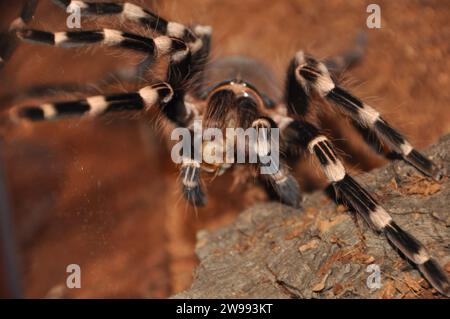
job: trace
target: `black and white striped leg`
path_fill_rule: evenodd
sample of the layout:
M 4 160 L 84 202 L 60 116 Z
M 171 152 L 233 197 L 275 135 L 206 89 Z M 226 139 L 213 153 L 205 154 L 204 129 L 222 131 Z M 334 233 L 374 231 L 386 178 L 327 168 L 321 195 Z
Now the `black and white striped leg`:
M 331 142 L 315 127 L 311 124 L 300 120 L 292 120 L 286 127 L 283 133 L 286 142 L 293 146 L 296 145 L 302 149 L 308 149 L 310 153 L 318 159 L 324 173 L 329 181 L 334 187 L 337 194 L 368 222 L 374 230 L 384 233 L 389 241 L 396 247 L 410 260 L 415 264 L 424 276 L 430 283 L 435 288 L 444 295 L 450 296 L 450 285 L 446 274 L 434 259 L 430 257 L 425 247 L 416 239 L 397 225 L 389 214 L 359 183 L 346 173 L 344 166 L 337 156 Z
M 183 127 L 190 128 L 190 146 L 191 144 L 190 154 L 179 154 L 182 159 L 180 170 L 180 175 L 183 193 L 186 200 L 195 207 L 205 206 L 207 199 L 203 187 L 201 177 L 201 154 L 197 154 L 195 146 L 196 142 L 194 133 L 191 128 L 194 120 L 200 116 L 198 106 L 194 104 L 179 100 L 175 103 L 171 103 L 176 99 L 176 92 L 174 92 L 171 102 L 164 105 L 161 110 L 167 120 L 177 127 Z
M 285 101 L 287 101 L 288 114 L 292 116 L 305 116 L 309 110 L 309 88 L 303 80 L 298 75 L 297 70 L 299 67 L 300 63 L 305 63 L 305 61 L 313 65 L 317 64 L 313 59 L 309 59 L 300 52 L 291 61 L 289 65 L 285 82 Z M 359 32 L 355 40 L 353 47 L 339 55 L 335 56 L 324 61 L 324 64 L 335 73 L 339 73 L 357 64 L 361 60 L 365 50 L 367 42 L 367 34 L 364 32 Z M 302 87 L 299 87 L 299 83 L 301 83 Z
M 304 117 L 309 111 L 309 106 L 310 102 L 309 97 L 309 87 L 302 83 L 304 79 L 298 78 L 298 74 L 297 70 L 299 67 L 299 60 L 296 56 L 290 63 L 287 72 L 287 76 L 285 84 L 284 95 L 284 100 L 286 101 L 287 115 L 292 116 L 299 116 Z
M 20 15 L 10 24 L 9 30 L 1 33 L 0 36 L 0 68 L 2 68 L 7 60 L 11 57 L 16 48 L 18 44 L 17 38 L 15 35 L 16 31 L 25 28 L 27 24 L 31 21 L 37 6 L 39 0 L 27 0 L 24 4 L 21 11 Z
M 273 136 L 271 129 L 277 129 L 276 124 L 270 118 L 264 117 L 259 117 L 250 126 L 256 130 L 256 135 L 255 144 L 249 146 L 254 148 L 254 150 L 258 157 L 258 161 L 261 177 L 262 178 L 269 181 L 271 187 L 281 202 L 293 207 L 298 208 L 300 205 L 301 197 L 299 185 L 294 177 L 289 172 L 285 164 L 280 160 L 279 155 L 280 146 L 279 143 L 279 136 Z M 276 154 L 271 154 L 272 150 L 278 153 Z
M 190 154 L 179 154 L 182 158 L 182 163 L 180 169 L 180 175 L 183 193 L 186 200 L 195 207 L 199 207 L 204 206 L 207 202 L 207 198 L 204 191 L 201 176 L 201 158 L 202 154 L 197 154 L 195 146 L 197 142 L 195 139 L 195 135 L 192 129 L 190 129 L 190 146 L 191 144 Z M 199 116 L 198 109 L 196 105 L 188 103 L 178 103 L 176 104 L 168 104 L 163 108 L 163 112 L 168 120 L 177 126 L 182 127 L 191 127 L 193 120 Z M 173 109 L 174 105 L 178 108 Z
M 201 39 L 205 40 L 201 47 L 195 50 L 191 49 L 186 56 L 178 59 L 172 59 L 167 71 L 167 81 L 171 84 L 175 91 L 175 95 L 172 101 L 166 108 L 169 113 L 181 114 L 183 110 L 188 108 L 185 104 L 186 87 L 190 87 L 193 95 L 195 95 L 197 91 L 200 91 L 203 84 L 203 70 L 209 54 L 210 44 L 209 40 L 210 32 L 207 27 L 197 27 L 198 30 L 205 33 L 200 33 Z
M 192 53 L 191 74 L 192 81 L 191 81 L 191 90 L 197 98 L 201 98 L 203 90 L 206 86 L 204 73 L 205 67 L 209 61 L 209 57 L 211 49 L 211 41 L 212 27 L 198 25 L 194 27 L 195 34 L 201 39 L 202 43 L 201 47 L 196 52 Z
M 185 104 L 186 87 L 191 87 L 192 94 L 195 95 L 202 89 L 203 83 L 203 74 L 204 66 L 206 63 L 210 48 L 210 41 L 209 43 L 210 31 L 205 27 L 197 27 L 198 31 L 201 35 L 201 39 L 205 40 L 200 49 L 194 52 L 190 51 L 187 55 L 177 59 L 172 59 L 167 71 L 167 81 L 171 84 L 174 89 L 175 93 L 174 97 L 170 104 L 166 107 L 169 117 L 173 118 L 174 123 L 180 121 L 173 116 L 173 114 L 179 116 L 187 107 Z
M 200 92 L 204 85 L 204 80 L 203 71 L 206 64 L 207 63 L 210 50 L 210 44 L 211 28 L 203 26 L 195 26 L 196 33 L 202 40 L 202 47 L 196 52 L 190 55 L 190 60 L 188 61 L 189 55 L 186 56 L 186 60 L 182 59 L 181 60 L 179 65 L 173 61 L 172 69 L 170 73 L 179 75 L 177 80 L 172 76 L 169 80 L 175 88 L 178 82 L 178 87 L 185 87 L 184 82 L 189 81 L 190 90 L 196 97 L 200 98 Z M 111 78 L 115 80 L 118 79 L 122 81 L 133 82 L 145 77 L 147 73 L 153 64 L 153 57 L 150 56 L 141 62 L 135 67 L 131 69 L 120 69 L 112 74 Z M 190 62 L 188 69 L 184 66 L 187 62 Z M 179 69 L 183 69 L 180 72 Z
M 287 205 L 295 208 L 299 208 L 302 198 L 300 187 L 298 183 L 294 177 L 290 174 L 284 164 L 280 162 L 280 166 L 276 173 L 268 175 L 269 182 L 271 187 L 281 202 Z
M 15 107 L 10 110 L 10 116 L 13 121 L 24 120 L 32 121 L 55 120 L 72 116 L 84 116 L 95 117 L 107 113 L 122 111 L 138 111 L 158 105 L 162 106 L 168 103 L 173 97 L 173 90 L 167 83 L 161 82 L 150 86 L 147 86 L 134 93 L 127 93 L 104 96 L 101 95 L 89 97 L 81 100 L 64 102 L 48 103 L 36 106 L 23 106 Z
M 154 38 L 155 39 L 134 34 L 112 29 L 106 29 L 86 31 L 49 32 L 31 29 L 18 30 L 18 36 L 25 41 L 40 44 L 48 45 L 65 48 L 79 47 L 97 44 L 113 47 L 128 49 L 144 53 L 155 58 L 165 55 L 170 55 L 173 62 L 178 62 L 188 57 L 189 51 L 184 42 L 178 39 L 162 36 Z
M 397 153 L 401 155 L 404 160 L 426 175 L 438 179 L 442 177 L 441 173 L 437 167 L 432 162 L 419 152 L 408 142 L 404 136 L 389 125 L 376 110 L 336 84 L 330 75 L 328 70 L 324 64 L 310 57 L 306 57 L 302 52 L 298 52 L 295 58 L 297 67 L 294 75 L 297 81 L 299 90 L 303 90 L 307 97 L 309 90 L 315 90 L 318 94 L 338 107 L 342 112 L 350 117 L 361 125 L 373 132 L 379 144 L 384 143 Z
M 169 21 L 142 7 L 128 2 L 123 3 L 105 2 L 97 2 L 73 0 L 53 0 L 54 3 L 66 9 L 70 6 L 76 6 L 81 9 L 81 14 L 86 16 L 105 15 L 117 15 L 126 20 L 132 21 L 146 27 L 159 33 L 167 36 L 181 39 L 186 42 L 193 53 L 196 53 L 202 46 L 202 40 L 191 30 L 185 26 L 179 23 Z
M 183 191 L 184 196 L 189 203 L 196 207 L 203 206 L 207 203 L 207 199 L 203 190 L 201 178 L 201 170 L 200 163 L 194 159 L 189 157 L 184 157 L 181 167 L 181 176 Z
M 202 154 L 196 152 L 196 148 L 197 142 L 201 144 L 201 141 L 195 140 L 196 136 L 192 128 L 192 121 L 200 116 L 196 105 L 188 103 L 177 103 L 178 109 L 174 110 L 166 110 L 165 113 L 166 117 L 176 125 L 183 127 L 189 127 L 190 137 L 190 154 L 179 154 L 183 160 L 180 169 L 180 176 L 182 185 L 183 195 L 188 202 L 195 207 L 205 206 L 207 199 L 203 187 L 201 177 L 201 162 Z M 166 106 L 174 106 L 170 104 Z
M 181 50 L 178 48 L 177 52 L 171 55 L 172 63 L 169 64 L 167 76 L 167 80 L 173 88 L 175 93 L 170 105 L 167 106 L 168 112 L 185 108 L 184 104 L 185 94 L 184 89 L 187 83 L 200 86 L 202 85 L 201 76 L 210 48 L 210 44 L 211 28 L 206 26 L 195 26 L 194 31 L 179 23 L 168 21 L 144 8 L 132 3 L 97 2 L 73 0 L 53 0 L 56 4 L 66 9 L 70 6 L 75 6 L 81 9 L 81 14 L 93 16 L 98 15 L 119 15 L 124 19 L 132 21 L 149 28 L 163 35 L 161 38 L 167 37 L 180 39 L 187 49 Z M 138 77 L 140 73 L 147 71 L 150 66 L 143 62 L 139 69 L 131 75 L 131 78 Z M 167 48 L 167 43 L 161 43 L 160 49 Z
M 358 122 L 351 118 L 351 123 L 355 129 L 359 132 L 360 135 L 363 139 L 375 152 L 389 160 L 401 160 L 403 159 L 402 155 L 396 152 L 389 148 L 384 147 L 383 143 L 378 137 L 371 129 L 364 125 Z

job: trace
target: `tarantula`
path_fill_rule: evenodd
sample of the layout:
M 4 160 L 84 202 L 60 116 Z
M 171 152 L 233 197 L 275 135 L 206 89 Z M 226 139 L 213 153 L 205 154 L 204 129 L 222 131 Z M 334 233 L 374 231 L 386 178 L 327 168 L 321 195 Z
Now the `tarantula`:
M 316 110 L 310 106 L 313 99 L 325 100 L 350 119 L 369 144 L 386 155 L 390 154 L 402 159 L 428 177 L 440 179 L 442 175 L 436 165 L 419 152 L 373 108 L 356 97 L 337 83 L 330 69 L 339 64 L 350 64 L 355 58 L 354 54 L 332 60 L 320 61 L 299 51 L 290 62 L 287 72 L 283 99 L 276 100 L 270 93 L 271 82 L 264 80 L 256 87 L 250 74 L 264 73 L 260 66 L 251 61 L 237 58 L 229 58 L 215 64 L 215 68 L 225 72 L 218 72 L 206 66 L 211 44 L 211 27 L 197 25 L 187 26 L 167 20 L 146 9 L 132 3 L 96 2 L 69 0 L 53 0 L 56 4 L 65 9 L 77 6 L 83 16 L 114 16 L 146 28 L 149 34 L 141 35 L 115 29 L 51 32 L 27 28 L 26 24 L 31 18 L 38 1 L 32 0 L 26 3 L 22 16 L 12 23 L 12 30 L 22 41 L 65 48 L 99 45 L 138 52 L 146 58 L 137 66 L 133 77 L 137 78 L 145 74 L 159 61 L 166 61 L 165 79 L 148 79 L 149 84 L 136 92 L 94 96 L 74 101 L 55 102 L 32 106 L 14 106 L 8 113 L 12 122 L 54 120 L 69 116 L 96 117 L 107 113 L 143 111 L 156 108 L 166 121 L 177 127 L 192 129 L 195 119 L 202 119 L 204 128 L 254 128 L 260 131 L 276 128 L 280 130 L 280 144 L 282 160 L 272 173 L 259 177 L 268 182 L 268 188 L 285 204 L 297 207 L 300 203 L 300 189 L 295 179 L 290 173 L 286 164 L 287 160 L 298 159 L 301 153 L 308 152 L 318 160 L 319 166 L 339 197 L 359 214 L 376 232 L 383 233 L 392 244 L 414 263 L 431 285 L 444 295 L 450 296 L 449 281 L 445 273 L 420 242 L 397 225 L 389 214 L 375 198 L 347 173 L 330 140 L 322 131 L 306 118 Z M 220 174 L 232 165 L 222 163 L 206 164 L 191 154 L 182 154 L 180 169 L 183 192 L 186 199 L 195 206 L 206 205 L 206 199 L 201 179 L 201 172 Z M 266 145 L 254 146 L 260 155 Z M 265 142 L 269 143 L 271 136 L 266 134 Z M 204 83 L 213 83 L 210 87 Z

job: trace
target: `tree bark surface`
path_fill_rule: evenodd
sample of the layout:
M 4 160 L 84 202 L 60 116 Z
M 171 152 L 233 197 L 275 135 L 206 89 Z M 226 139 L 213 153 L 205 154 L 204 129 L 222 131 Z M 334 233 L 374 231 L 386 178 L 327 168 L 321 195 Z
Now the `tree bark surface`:
M 176 298 L 393 298 L 441 297 L 410 263 L 405 260 L 387 241 L 385 237 L 372 231 L 359 216 L 357 217 L 343 206 L 337 206 L 322 192 L 306 195 L 301 209 L 295 209 L 276 203 L 259 204 L 241 213 L 233 224 L 212 232 L 200 231 L 197 236 L 196 254 L 201 261 L 194 274 L 194 280 L 191 288 L 174 296 Z M 450 216 L 449 212 L 450 184 L 448 176 L 438 183 L 424 177 L 402 162 L 397 161 L 387 166 L 356 177 L 380 202 L 390 213 L 399 225 L 419 239 L 446 270 L 450 273 Z M 450 166 L 450 134 L 425 153 L 447 173 Z M 380 286 L 373 288 L 375 271 L 380 268 Z

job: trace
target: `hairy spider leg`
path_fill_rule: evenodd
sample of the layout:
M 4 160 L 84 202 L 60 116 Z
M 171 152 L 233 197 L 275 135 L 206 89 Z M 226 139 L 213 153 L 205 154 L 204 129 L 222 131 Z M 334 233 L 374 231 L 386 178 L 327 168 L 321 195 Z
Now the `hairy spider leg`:
M 105 2 L 96 2 L 72 0 L 53 0 L 54 3 L 65 9 L 71 6 L 77 6 L 80 10 L 81 14 L 85 16 L 118 16 L 122 18 L 136 23 L 162 35 L 180 39 L 185 42 L 191 53 L 189 64 L 189 74 L 182 73 L 183 77 L 191 78 L 199 73 L 200 77 L 192 83 L 196 86 L 194 90 L 199 90 L 202 85 L 202 79 L 201 74 L 210 52 L 211 32 L 211 27 L 198 25 L 191 29 L 180 23 L 166 20 L 162 17 L 157 15 L 149 10 L 138 5 L 127 2 L 123 3 Z M 119 72 L 119 78 L 132 81 L 143 77 L 152 64 L 148 59 L 141 62 L 131 74 L 124 75 Z M 171 83 L 176 91 L 178 91 L 175 84 Z M 180 98 L 175 97 L 174 101 L 182 99 L 182 95 Z
M 429 254 L 424 246 L 417 239 L 407 232 L 402 229 L 393 219 L 389 213 L 377 202 L 374 197 L 346 172 L 343 164 L 339 159 L 330 140 L 324 135 L 314 126 L 308 122 L 291 118 L 291 122 L 286 127 L 282 134 L 288 144 L 307 150 L 317 158 L 324 173 L 328 180 L 333 186 L 337 194 L 359 214 L 376 232 L 382 232 L 393 245 L 397 248 L 411 261 L 415 264 L 427 280 L 441 293 L 448 296 L 450 295 L 450 286 L 449 281 L 445 273 L 439 265 Z
M 413 147 L 402 134 L 396 130 L 381 116 L 379 112 L 353 95 L 345 89 L 337 85 L 332 78 L 328 70 L 324 64 L 309 56 L 305 56 L 303 52 L 299 51 L 291 63 L 291 67 L 289 72 L 293 72 L 288 77 L 288 88 L 297 86 L 298 90 L 297 95 L 297 101 L 299 101 L 299 109 L 303 109 L 309 102 L 311 90 L 313 90 L 326 100 L 331 102 L 343 113 L 357 123 L 359 127 L 366 128 L 358 131 L 364 135 L 366 142 L 372 143 L 374 150 L 384 144 L 400 156 L 408 163 L 424 174 L 438 180 L 443 176 L 437 166 Z M 297 109 L 295 101 L 288 104 L 291 115 L 295 114 Z M 369 139 L 366 135 L 371 132 L 374 135 Z
M 309 102 L 310 90 L 314 89 L 323 96 L 331 99 L 346 108 L 354 120 L 365 124 L 377 131 L 381 138 L 385 139 L 394 147 L 406 156 L 419 152 L 411 149 L 405 152 L 405 145 L 410 145 L 380 117 L 378 113 L 371 108 L 357 101 L 353 96 L 335 86 L 324 64 L 304 55 L 301 51 L 291 63 L 288 71 L 286 101 L 288 116 L 278 116 L 278 121 L 283 124 L 282 136 L 288 147 L 296 147 L 303 151 L 307 150 L 317 158 L 324 173 L 338 195 L 358 213 L 376 232 L 383 232 L 389 241 L 417 266 L 426 279 L 440 292 L 448 296 L 450 292 L 450 286 L 448 278 L 437 262 L 429 255 L 426 249 L 418 240 L 398 226 L 387 211 L 355 180 L 347 173 L 343 164 L 339 159 L 330 140 L 312 124 L 302 119 L 303 111 Z
M 169 84 L 161 82 L 143 88 L 136 92 L 108 95 L 104 96 L 100 95 L 74 101 L 70 101 L 47 103 L 35 106 L 18 106 L 10 109 L 10 116 L 13 121 L 24 120 L 32 121 L 55 120 L 71 116 L 83 116 L 96 117 L 103 114 L 121 111 L 139 111 L 145 108 L 148 109 L 156 105 L 162 106 L 168 103 L 172 99 L 173 91 Z
M 142 7 L 128 2 L 123 3 L 105 2 L 96 2 L 73 0 L 53 0 L 54 3 L 66 9 L 70 6 L 78 6 L 81 10 L 81 14 L 85 16 L 120 15 L 124 19 L 132 21 L 150 29 L 162 35 L 181 39 L 188 44 L 193 54 L 202 48 L 202 39 L 195 34 L 191 29 L 177 22 L 169 21 Z
M 280 158 L 276 164 L 272 159 L 269 163 L 262 164 L 262 157 L 267 157 L 268 151 L 275 148 L 271 145 L 275 143 L 275 147 L 279 152 L 281 144 L 279 140 L 280 136 L 278 136 L 278 140 L 272 138 L 271 133 L 271 129 L 278 129 L 276 123 L 269 117 L 264 116 L 256 119 L 251 126 L 257 130 L 258 139 L 255 140 L 255 145 L 249 146 L 255 148 L 259 158 L 258 162 L 261 167 L 263 165 L 269 168 L 268 173 L 263 175 L 261 170 L 261 179 L 269 180 L 269 186 L 275 193 L 282 203 L 298 209 L 302 198 L 301 194 L 300 187 L 297 181 L 290 173 L 285 163 Z
M 164 55 L 170 55 L 172 61 L 177 62 L 185 58 L 188 54 L 189 50 L 181 40 L 164 36 L 154 38 L 146 37 L 126 32 L 111 29 L 107 29 L 84 31 L 50 32 L 32 29 L 23 29 L 18 31 L 18 35 L 22 40 L 33 43 L 65 48 L 82 47 L 97 44 L 113 47 L 123 48 L 144 53 L 150 56 L 154 59 Z

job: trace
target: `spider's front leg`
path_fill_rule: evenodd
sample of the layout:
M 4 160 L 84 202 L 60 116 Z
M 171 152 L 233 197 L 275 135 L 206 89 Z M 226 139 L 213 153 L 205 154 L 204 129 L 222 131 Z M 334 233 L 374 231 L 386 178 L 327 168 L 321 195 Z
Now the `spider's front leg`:
M 303 107 L 299 107 L 294 103 L 289 104 L 294 114 L 305 108 L 309 101 L 311 91 L 315 91 L 320 96 L 335 105 L 340 111 L 350 117 L 360 133 L 373 133 L 371 137 L 365 136 L 366 142 L 373 143 L 372 147 L 377 148 L 385 144 L 408 163 L 413 166 L 424 174 L 438 180 L 442 177 L 442 173 L 434 163 L 419 152 L 409 143 L 403 135 L 389 125 L 387 121 L 373 108 L 359 99 L 343 88 L 337 85 L 332 78 L 325 64 L 305 55 L 302 51 L 299 51 L 291 63 L 291 71 L 290 80 L 288 80 L 290 86 L 299 93 L 288 92 L 288 94 L 298 94 L 302 99 Z
M 279 129 L 274 121 L 268 117 L 261 117 L 252 122 L 251 128 L 256 129 L 256 134 L 255 143 L 251 145 L 258 158 L 258 168 L 262 179 L 267 181 L 278 197 L 283 203 L 293 207 L 298 208 L 302 198 L 299 185 L 296 180 L 289 172 L 286 166 L 279 157 L 280 143 Z M 279 133 L 274 137 L 274 131 Z

